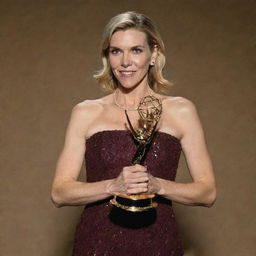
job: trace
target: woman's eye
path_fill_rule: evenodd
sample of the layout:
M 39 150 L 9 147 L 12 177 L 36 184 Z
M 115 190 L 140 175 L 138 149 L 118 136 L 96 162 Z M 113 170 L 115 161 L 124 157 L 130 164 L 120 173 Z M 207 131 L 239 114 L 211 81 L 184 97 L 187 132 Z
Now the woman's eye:
M 120 51 L 116 49 L 114 49 L 110 51 L 112 55 L 113 54 L 116 54 Z
M 134 51 L 133 52 L 137 53 L 141 53 L 143 51 L 141 49 L 137 48 L 136 48 L 132 50 Z

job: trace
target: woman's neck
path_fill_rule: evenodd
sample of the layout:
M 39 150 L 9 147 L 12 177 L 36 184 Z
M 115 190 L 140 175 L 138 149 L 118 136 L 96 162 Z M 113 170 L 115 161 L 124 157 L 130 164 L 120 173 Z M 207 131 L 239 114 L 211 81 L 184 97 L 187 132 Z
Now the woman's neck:
M 136 110 L 142 98 L 153 93 L 151 89 L 148 85 L 143 87 L 138 87 L 132 90 L 127 90 L 123 88 L 117 88 L 114 94 L 115 100 L 115 104 L 120 107 L 130 109 Z

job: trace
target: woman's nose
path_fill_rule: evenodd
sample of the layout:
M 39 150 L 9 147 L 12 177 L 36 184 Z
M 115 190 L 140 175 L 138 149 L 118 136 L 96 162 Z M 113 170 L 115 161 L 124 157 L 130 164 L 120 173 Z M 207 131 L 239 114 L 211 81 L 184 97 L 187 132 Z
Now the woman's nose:
M 123 67 L 129 67 L 127 66 L 131 65 L 131 59 L 129 55 L 130 54 L 124 53 L 122 59 L 122 63 L 121 63 Z

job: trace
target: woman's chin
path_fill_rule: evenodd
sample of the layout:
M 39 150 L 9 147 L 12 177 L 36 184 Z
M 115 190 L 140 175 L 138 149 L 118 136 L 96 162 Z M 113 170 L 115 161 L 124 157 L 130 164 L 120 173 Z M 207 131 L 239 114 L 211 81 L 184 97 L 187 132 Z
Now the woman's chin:
M 140 85 L 141 83 L 142 85 L 142 80 L 144 79 L 137 81 L 127 81 L 119 80 L 119 87 L 125 90 L 130 90 L 134 89 Z
M 125 84 L 119 83 L 119 88 L 122 90 L 127 91 L 131 91 L 137 87 L 139 85 L 134 83 L 133 84 L 129 84 L 123 83 Z

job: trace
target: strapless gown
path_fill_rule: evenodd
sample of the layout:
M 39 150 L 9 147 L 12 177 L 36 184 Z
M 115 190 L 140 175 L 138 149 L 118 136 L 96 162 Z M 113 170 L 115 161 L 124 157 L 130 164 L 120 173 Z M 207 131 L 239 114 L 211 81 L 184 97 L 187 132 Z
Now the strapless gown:
M 155 221 L 150 225 L 136 229 L 124 227 L 114 223 L 109 216 L 113 206 L 109 203 L 109 199 L 87 205 L 82 213 L 81 217 L 76 230 L 72 256 L 83 256 L 87 255 L 94 256 L 154 256 L 158 255 L 165 256 L 179 256 L 183 255 L 183 251 L 174 214 L 172 207 L 172 202 L 163 198 L 157 197 L 158 204 Z M 114 178 L 118 176 L 123 167 L 131 165 L 131 161 L 136 151 L 136 145 L 129 131 L 123 130 L 110 130 L 96 133 L 86 140 L 86 151 L 85 158 L 87 177 L 87 182 L 94 182 Z M 175 137 L 169 134 L 162 132 L 156 132 L 149 150 L 144 161 L 143 165 L 146 165 L 148 170 L 153 176 L 174 181 L 181 152 L 181 145 L 179 140 Z

